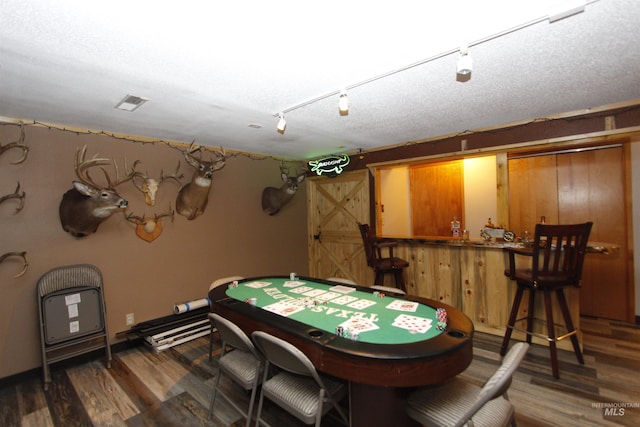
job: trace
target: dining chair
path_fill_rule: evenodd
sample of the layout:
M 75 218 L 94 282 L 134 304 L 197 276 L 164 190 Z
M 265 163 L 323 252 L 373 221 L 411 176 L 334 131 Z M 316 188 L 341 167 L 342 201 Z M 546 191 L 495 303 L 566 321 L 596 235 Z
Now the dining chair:
M 246 417 L 246 427 L 250 425 L 255 399 L 262 377 L 262 370 L 264 366 L 264 360 L 249 337 L 235 324 L 227 319 L 215 313 L 209 313 L 209 317 L 216 326 L 222 340 L 222 351 L 218 360 L 216 375 L 211 398 L 209 413 L 209 419 L 213 416 L 215 402 L 218 394 L 237 411 Z M 244 389 L 251 392 L 249 406 L 246 411 L 239 407 L 237 403 L 221 389 L 220 384 L 221 374 L 225 374 Z
M 230 276 L 222 278 L 213 281 L 209 287 L 209 293 L 213 289 L 217 287 L 234 281 L 235 280 L 241 280 L 245 278 L 241 276 Z M 212 362 L 213 340 L 214 334 L 216 331 L 215 326 L 210 317 L 211 323 L 211 330 L 209 342 L 209 362 Z
M 344 424 L 349 425 L 349 420 L 345 412 L 339 403 L 347 394 L 348 388 L 344 382 L 318 373 L 309 358 L 299 349 L 290 343 L 267 333 L 262 331 L 256 331 L 252 333 L 253 341 L 264 356 L 266 361 L 262 386 L 256 417 L 256 427 L 262 424 L 268 425 L 261 417 L 264 398 L 267 398 L 306 424 L 314 424 L 319 427 L 323 416 L 333 408 L 337 411 Z M 269 378 L 269 366 L 279 368 L 278 372 Z
M 459 376 L 441 385 L 420 387 L 408 396 L 406 407 L 406 411 L 409 417 L 425 426 L 439 427 L 444 426 L 495 427 L 511 425 L 515 427 L 515 413 L 513 405 L 508 398 L 507 391 L 510 386 L 514 372 L 516 371 L 529 348 L 529 344 L 521 342 L 514 345 L 507 355 L 503 359 L 500 366 L 481 388 Z
M 393 248 L 397 246 L 397 242 L 389 240 L 383 240 L 376 238 L 375 234 L 368 224 L 357 223 L 359 228 L 363 242 L 367 263 L 368 266 L 374 269 L 375 276 L 374 285 L 384 285 L 384 274 L 393 274 L 394 276 L 396 287 L 406 292 L 406 288 L 404 280 L 404 269 L 408 267 L 409 263 L 405 260 L 394 256 Z M 388 249 L 388 257 L 383 257 L 382 249 Z
M 585 364 L 577 335 L 578 330 L 574 326 L 563 289 L 570 286 L 579 287 L 581 278 L 588 239 L 593 223 L 587 222 L 580 224 L 559 225 L 551 224 L 536 224 L 533 244 L 531 248 L 507 248 L 509 259 L 509 268 L 504 272 L 517 286 L 500 353 L 505 354 L 511 337 L 512 331 L 516 329 L 526 334 L 526 341 L 530 344 L 534 335 L 548 342 L 553 376 L 559 379 L 559 368 L 557 356 L 556 342 L 569 337 L 579 364 Z M 536 319 L 534 315 L 536 291 L 542 291 L 544 301 L 545 319 Z M 552 300 L 554 292 L 566 325 L 554 324 Z M 518 319 L 519 307 L 525 291 L 529 291 L 528 308 L 525 316 Z M 536 333 L 533 329 L 534 321 L 547 326 L 547 334 Z M 526 329 L 516 328 L 516 323 L 526 320 Z M 556 335 L 556 327 L 562 327 L 564 334 Z M 515 255 L 523 256 L 527 264 L 517 264 L 521 257 Z

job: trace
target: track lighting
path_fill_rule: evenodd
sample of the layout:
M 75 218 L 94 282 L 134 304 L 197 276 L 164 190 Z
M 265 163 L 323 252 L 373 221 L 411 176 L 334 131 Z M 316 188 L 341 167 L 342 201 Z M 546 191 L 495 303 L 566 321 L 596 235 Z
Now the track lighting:
M 339 104 L 339 112 L 341 116 L 345 116 L 348 115 L 349 111 L 349 102 L 346 91 L 345 89 L 342 89 L 340 93 Z
M 284 134 L 286 127 L 286 121 L 283 113 L 279 113 L 278 116 L 279 118 L 277 126 L 277 132 L 281 134 Z
M 469 53 L 468 46 L 462 46 L 460 49 L 460 55 L 458 59 L 457 66 L 457 74 L 461 76 L 468 76 L 472 71 L 472 59 Z

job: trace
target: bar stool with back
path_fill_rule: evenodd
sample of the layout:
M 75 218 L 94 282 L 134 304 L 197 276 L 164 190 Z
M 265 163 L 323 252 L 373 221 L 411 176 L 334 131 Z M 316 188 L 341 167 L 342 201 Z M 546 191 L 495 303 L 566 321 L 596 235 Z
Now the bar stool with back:
M 406 288 L 404 280 L 404 269 L 410 264 L 405 260 L 394 256 L 393 249 L 397 244 L 397 242 L 377 239 L 374 232 L 370 228 L 368 224 L 364 224 L 358 223 L 364 246 L 368 266 L 374 269 L 375 275 L 374 285 L 383 285 L 385 274 L 390 273 L 394 275 L 396 287 L 406 293 Z M 382 257 L 382 248 L 387 248 L 389 252 L 388 257 Z
M 570 286 L 579 287 L 581 278 L 588 239 L 593 223 L 587 222 L 580 224 L 560 225 L 536 224 L 534 241 L 532 248 L 507 248 L 509 259 L 509 269 L 505 270 L 505 275 L 517 283 L 517 288 L 501 349 L 500 354 L 505 355 L 511 336 L 517 322 L 526 320 L 526 330 L 519 330 L 526 333 L 526 342 L 531 343 L 532 334 L 548 341 L 549 345 L 553 376 L 559 379 L 559 369 L 557 355 L 556 342 L 570 337 L 577 360 L 582 365 L 584 361 L 577 335 L 577 330 L 574 326 L 564 293 L 563 288 Z M 552 293 L 556 294 L 558 304 L 565 322 L 566 333 L 556 336 L 556 326 L 563 326 L 554 323 L 553 316 Z M 546 319 L 534 319 L 535 298 L 537 290 L 543 293 Z M 525 290 L 529 290 L 529 298 L 526 316 L 518 319 L 519 307 Z M 530 266 L 518 268 L 516 264 L 516 255 L 530 257 Z M 534 332 L 533 328 L 534 320 L 547 325 L 547 335 Z

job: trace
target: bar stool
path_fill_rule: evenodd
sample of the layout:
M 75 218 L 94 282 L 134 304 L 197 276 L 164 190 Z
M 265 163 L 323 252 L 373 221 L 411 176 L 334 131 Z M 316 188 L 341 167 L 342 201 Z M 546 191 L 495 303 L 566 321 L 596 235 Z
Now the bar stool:
M 559 378 L 556 342 L 569 337 L 579 363 L 584 365 L 584 361 L 577 336 L 577 330 L 573 324 L 564 293 L 563 288 L 569 286 L 579 287 L 581 278 L 586 247 L 593 222 L 587 222 L 582 224 L 560 225 L 536 224 L 534 241 L 532 248 L 506 248 L 509 256 L 509 269 L 505 270 L 505 275 L 517 283 L 517 288 L 500 353 L 504 357 L 514 328 L 526 334 L 526 342 L 531 343 L 532 334 L 548 341 L 549 345 L 553 376 Z M 546 319 L 534 319 L 535 295 L 540 290 L 543 294 Z M 555 324 L 553 318 L 552 293 L 556 294 L 558 304 L 566 325 Z M 517 318 L 521 301 L 525 290 L 529 291 L 528 309 L 525 317 Z M 530 257 L 530 267 L 516 268 L 516 255 Z M 533 332 L 534 320 L 547 325 L 547 335 Z M 555 326 L 564 326 L 567 332 L 556 337 Z M 515 328 L 516 323 L 526 319 L 526 330 Z
M 368 266 L 374 269 L 375 275 L 374 285 L 383 285 L 385 274 L 390 273 L 394 275 L 396 287 L 406 293 L 406 288 L 404 280 L 404 269 L 410 264 L 405 260 L 394 256 L 393 249 L 397 244 L 397 242 L 377 239 L 368 224 L 364 224 L 358 223 L 363 242 Z M 387 248 L 389 252 L 388 257 L 382 257 L 382 248 Z

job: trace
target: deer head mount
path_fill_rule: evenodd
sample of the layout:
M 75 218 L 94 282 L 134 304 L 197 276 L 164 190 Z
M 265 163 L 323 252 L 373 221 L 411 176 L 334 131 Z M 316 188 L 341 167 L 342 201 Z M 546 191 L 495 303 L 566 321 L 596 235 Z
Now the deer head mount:
M 16 207 L 16 212 L 21 210 L 24 206 L 24 202 L 25 198 L 26 195 L 24 191 L 20 193 L 20 184 L 18 181 L 16 189 L 13 193 L 0 197 L 0 204 L 10 199 L 17 199 L 19 200 L 19 204 L 17 208 Z
M 159 179 L 149 178 L 148 175 L 141 172 L 136 172 L 133 176 L 132 181 L 136 188 L 144 194 L 146 204 L 152 207 L 155 203 L 155 196 L 161 184 L 169 180 L 174 180 L 179 184 L 181 184 L 180 179 L 184 176 L 183 174 L 177 175 L 180 167 L 180 162 L 178 162 L 177 168 L 173 174 L 165 176 L 164 175 L 163 171 L 161 171 Z
M 222 147 L 220 151 L 214 151 L 214 157 L 207 160 L 202 160 L 200 155 L 196 158 L 194 154 L 200 151 L 201 147 L 192 143 L 187 150 L 183 152 L 186 162 L 195 169 L 190 182 L 183 186 L 178 193 L 176 201 L 176 209 L 179 214 L 186 217 L 188 220 L 192 220 L 203 213 L 207 205 L 209 192 L 212 182 L 213 171 L 214 172 L 224 167 L 226 163 L 225 151 Z
M 147 217 L 144 213 L 142 217 L 131 214 L 126 214 L 127 221 L 134 223 L 136 226 L 136 235 L 147 242 L 151 242 L 161 235 L 162 231 L 161 218 L 166 217 L 171 217 L 171 221 L 173 222 L 174 216 L 174 212 L 169 205 L 169 210 L 166 212 L 159 215 L 154 213 L 154 217 Z
M 276 215 L 294 196 L 297 191 L 299 184 L 304 180 L 307 169 L 303 168 L 290 176 L 289 168 L 285 168 L 281 161 L 280 170 L 282 179 L 284 183 L 280 188 L 268 187 L 264 188 L 262 194 L 262 206 L 263 212 L 269 215 Z
M 26 273 L 28 266 L 28 262 L 26 258 L 26 253 L 27 252 L 23 251 L 21 252 L 9 252 L 2 255 L 0 255 L 0 263 L 1 263 L 6 259 L 10 257 L 18 257 L 22 259 L 23 261 L 23 268 L 21 272 L 14 276 L 14 278 L 16 278 L 20 277 Z
M 17 160 L 10 164 L 19 164 L 25 161 L 28 155 L 29 151 L 29 147 L 24 144 L 25 134 L 24 130 L 24 126 L 25 125 L 21 124 L 21 133 L 18 141 L 12 142 L 5 145 L 0 144 L 0 155 L 9 150 L 14 149 L 18 149 L 22 151 L 22 156 Z
M 63 229 L 76 237 L 83 237 L 97 231 L 99 225 L 116 211 L 127 207 L 128 202 L 114 190 L 116 186 L 133 178 L 135 174 L 135 168 L 139 161 L 135 161 L 131 169 L 127 171 L 127 164 L 125 159 L 125 175 L 121 176 L 117 164 L 113 162 L 116 175 L 116 179 L 112 181 L 103 166 L 112 162 L 108 159 L 95 157 L 85 161 L 86 145 L 81 149 L 77 150 L 74 162 L 74 170 L 79 181 L 73 181 L 73 187 L 63 195 L 59 208 L 60 219 Z M 102 170 L 107 183 L 106 187 L 93 181 L 88 170 L 93 167 L 98 167 Z

